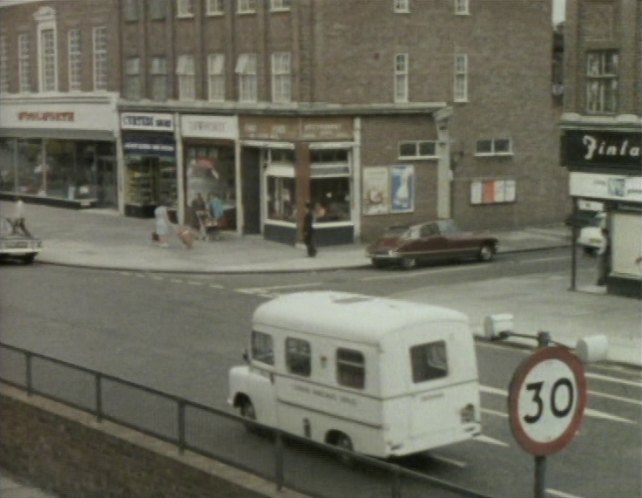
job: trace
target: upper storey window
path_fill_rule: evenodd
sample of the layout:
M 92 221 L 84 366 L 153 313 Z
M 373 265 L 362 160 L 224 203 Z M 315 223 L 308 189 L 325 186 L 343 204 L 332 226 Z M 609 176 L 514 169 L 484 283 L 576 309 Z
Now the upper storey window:
M 18 37 L 18 60 L 19 64 L 18 68 L 19 84 L 19 91 L 23 93 L 27 93 L 31 91 L 31 84 L 30 71 L 31 67 L 30 50 L 30 41 L 28 33 L 21 33 Z
M 613 50 L 598 50 L 587 52 L 586 79 L 586 109 L 587 113 L 600 114 L 608 114 L 617 112 L 618 100 L 618 85 L 619 55 L 617 51 Z
M 136 21 L 139 19 L 138 4 L 138 0 L 125 0 L 123 6 L 123 13 L 125 21 L 131 22 L 132 21 Z
M 222 15 L 224 12 L 223 0 L 207 0 L 206 7 L 206 15 Z
M 0 93 L 7 93 L 9 89 L 8 66 L 8 51 L 6 39 L 6 35 L 0 35 Z
M 82 64 L 81 39 L 81 34 L 80 29 L 71 29 L 68 33 L 68 65 L 69 91 L 81 91 Z
M 399 103 L 404 103 L 408 102 L 408 83 L 409 69 L 408 54 L 404 53 L 396 54 L 395 58 L 394 75 L 394 102 Z
M 237 11 L 239 14 L 246 13 L 254 13 L 256 10 L 256 0 L 237 0 L 238 2 L 237 7 Z
M 290 53 L 284 52 L 282 53 L 276 53 L 272 54 L 272 94 L 273 102 L 286 103 L 291 101 L 291 58 Z
M 193 0 L 177 0 L 177 17 L 181 18 L 190 17 L 194 17 L 194 9 Z
M 410 12 L 410 0 L 393 0 L 393 11 L 396 13 L 406 13 Z
M 291 0 L 270 0 L 270 10 L 273 11 L 285 11 L 290 10 L 291 6 Z
M 93 28 L 93 41 L 94 63 L 94 90 L 107 90 L 107 73 L 108 69 L 107 50 L 107 31 L 106 27 L 102 26 Z
M 163 20 L 166 18 L 167 8 L 167 0 L 148 0 L 148 12 L 150 20 Z
M 238 59 L 235 72 L 238 74 L 239 96 L 239 100 L 242 102 L 257 102 L 257 58 L 256 54 L 241 54 Z
M 58 84 L 56 38 L 56 15 L 54 9 L 47 7 L 42 7 L 34 14 L 34 18 L 37 24 L 37 31 L 38 35 L 37 39 L 39 59 L 38 60 L 38 87 L 40 92 L 54 92 L 58 90 Z
M 467 15 L 470 13 L 469 8 L 469 0 L 454 0 L 455 6 L 454 5 L 456 15 Z
M 454 92 L 454 101 L 459 102 L 468 102 L 468 60 L 466 54 L 456 54 L 455 57 Z

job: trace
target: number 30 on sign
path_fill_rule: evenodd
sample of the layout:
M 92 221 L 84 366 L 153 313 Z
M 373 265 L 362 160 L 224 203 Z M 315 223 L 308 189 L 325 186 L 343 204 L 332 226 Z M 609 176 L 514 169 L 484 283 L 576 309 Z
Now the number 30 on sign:
M 525 450 L 536 456 L 543 456 L 557 452 L 569 443 L 579 428 L 586 405 L 586 383 L 583 366 L 579 358 L 565 348 L 557 346 L 541 348 L 521 363 L 515 372 L 510 384 L 508 401 L 510 426 L 514 437 Z

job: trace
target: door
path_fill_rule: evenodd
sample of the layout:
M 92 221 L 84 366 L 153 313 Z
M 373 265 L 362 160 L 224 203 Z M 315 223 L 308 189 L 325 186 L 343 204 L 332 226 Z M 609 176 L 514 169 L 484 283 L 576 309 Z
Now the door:
M 243 232 L 247 234 L 259 234 L 261 230 L 260 218 L 261 202 L 261 195 L 260 182 L 261 172 L 260 149 L 251 147 L 244 147 L 241 152 L 241 177 L 242 184 L 241 188 L 242 192 L 243 214 Z

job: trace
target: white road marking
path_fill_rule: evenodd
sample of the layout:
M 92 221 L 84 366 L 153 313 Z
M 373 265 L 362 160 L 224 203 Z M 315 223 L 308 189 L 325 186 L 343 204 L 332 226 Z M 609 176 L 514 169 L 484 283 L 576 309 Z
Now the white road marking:
M 435 269 L 420 271 L 400 271 L 393 274 L 380 275 L 359 279 L 362 281 L 371 281 L 395 279 L 403 278 L 404 279 L 413 278 L 441 273 L 464 271 L 470 271 L 470 264 L 465 266 L 452 267 Z M 490 266 L 490 264 L 475 264 L 474 268 L 484 268 Z
M 474 441 L 490 444 L 502 447 L 507 447 L 511 446 L 509 444 L 505 442 L 482 434 L 473 438 Z
M 536 263 L 547 262 L 560 261 L 564 261 L 568 260 L 568 257 L 550 257 L 546 258 L 542 258 L 532 259 L 525 261 L 519 262 L 522 263 Z
M 481 410 L 482 413 L 486 413 L 492 415 L 504 418 L 508 418 L 508 414 L 507 413 L 489 409 L 483 408 Z
M 219 284 L 209 284 L 209 287 L 215 289 L 224 289 L 224 286 Z
M 448 464 L 456 466 L 460 468 L 465 468 L 469 465 L 465 462 L 446 457 L 437 454 L 431 453 L 430 456 L 431 459 L 439 461 Z
M 550 488 L 546 488 L 546 493 L 552 496 L 560 498 L 583 498 L 578 495 L 574 495 Z
M 592 379 L 599 380 L 612 383 L 620 384 L 642 388 L 642 381 L 631 381 L 614 377 L 599 374 L 591 373 L 586 373 L 585 376 Z
M 236 292 L 246 294 L 259 296 L 269 298 L 277 297 L 281 294 L 280 291 L 284 290 L 317 287 L 322 285 L 322 282 L 312 282 L 308 283 L 294 284 L 286 285 L 265 287 L 245 288 L 239 288 L 235 289 Z
M 181 284 L 185 283 L 184 282 L 184 281 L 180 279 L 172 278 L 168 280 L 172 283 Z
M 635 421 L 625 418 L 614 415 L 604 412 L 592 409 L 586 408 L 585 411 L 585 415 L 595 418 L 617 422 L 622 423 L 629 424 L 633 424 L 637 425 Z
M 639 400 L 630 398 L 626 398 L 619 396 L 604 393 L 595 391 L 588 391 L 590 395 L 596 396 L 621 402 L 626 403 L 642 406 L 642 400 Z
M 187 283 L 188 285 L 197 286 L 201 286 L 206 285 L 202 282 L 196 281 L 188 281 Z

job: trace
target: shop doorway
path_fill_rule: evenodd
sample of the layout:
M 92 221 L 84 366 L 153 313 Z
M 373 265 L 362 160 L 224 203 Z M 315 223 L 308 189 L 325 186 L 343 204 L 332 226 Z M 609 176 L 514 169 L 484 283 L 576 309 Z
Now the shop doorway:
M 241 168 L 243 181 L 242 186 L 242 196 L 244 220 L 243 219 L 244 233 L 249 234 L 261 234 L 261 192 L 260 188 L 261 168 L 261 158 L 260 149 L 249 147 L 242 148 L 241 156 L 242 160 Z
M 97 193 L 97 206 L 104 208 L 117 208 L 117 182 L 115 160 L 114 156 L 97 156 L 97 183 L 96 187 Z

